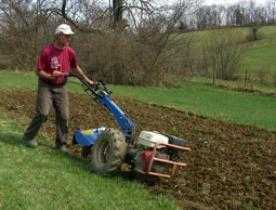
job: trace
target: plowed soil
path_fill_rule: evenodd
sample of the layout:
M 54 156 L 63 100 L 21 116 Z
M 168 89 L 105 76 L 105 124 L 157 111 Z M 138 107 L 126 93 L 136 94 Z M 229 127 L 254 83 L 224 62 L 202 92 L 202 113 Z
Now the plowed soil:
M 190 166 L 170 182 L 161 182 L 149 187 L 153 191 L 175 197 L 178 201 L 179 205 L 185 209 L 251 209 L 255 208 L 262 209 L 276 209 L 276 134 L 274 133 L 253 127 L 236 125 L 208 119 L 188 113 L 168 108 L 144 104 L 133 100 L 122 98 L 115 98 L 115 100 L 131 118 L 135 121 L 137 134 L 142 130 L 155 130 L 175 135 L 188 140 L 192 149 L 191 153 L 183 153 L 183 160 Z M 116 127 L 114 121 L 105 111 L 85 95 L 70 94 L 70 107 L 71 111 L 70 122 L 70 129 L 71 135 L 76 128 L 88 129 L 101 126 Z M 19 117 L 26 116 L 31 118 L 34 114 L 35 106 L 35 92 L 27 91 L 1 91 L 0 107 L 6 109 L 14 118 Z M 43 131 L 54 137 L 55 128 L 54 123 L 54 118 L 52 115 L 43 128 Z

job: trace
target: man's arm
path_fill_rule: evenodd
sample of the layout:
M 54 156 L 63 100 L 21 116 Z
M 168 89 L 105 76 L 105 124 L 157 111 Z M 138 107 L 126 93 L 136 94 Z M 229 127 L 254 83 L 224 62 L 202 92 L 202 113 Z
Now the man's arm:
M 48 73 L 43 70 L 38 70 L 40 71 L 36 71 L 37 76 L 40 78 L 50 80 L 54 79 L 54 76 L 53 75 Z
M 95 83 L 94 81 L 90 79 L 85 75 L 83 71 L 78 64 L 75 69 L 72 70 L 72 75 L 75 76 L 82 81 L 84 81 L 91 85 L 94 85 Z

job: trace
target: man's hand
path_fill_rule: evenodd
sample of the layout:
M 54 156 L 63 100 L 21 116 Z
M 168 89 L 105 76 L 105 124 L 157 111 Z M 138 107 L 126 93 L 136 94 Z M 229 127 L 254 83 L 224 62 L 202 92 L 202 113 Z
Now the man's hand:
M 80 80 L 93 87 L 97 86 L 97 82 L 90 79 L 86 76 L 78 64 L 75 69 L 71 72 L 72 73 L 70 74 L 75 76 Z
M 89 80 L 87 81 L 89 85 L 93 86 L 97 85 L 97 82 L 92 80 Z
M 38 76 L 39 77 L 43 79 L 44 77 L 44 79 L 53 80 L 55 77 L 53 75 L 46 72 L 42 70 L 36 72 Z
M 67 74 L 60 71 L 54 70 L 52 74 L 53 77 L 58 77 L 65 76 L 69 76 Z
M 95 81 L 88 79 L 89 80 L 84 80 L 90 87 L 96 90 L 98 86 L 98 83 Z

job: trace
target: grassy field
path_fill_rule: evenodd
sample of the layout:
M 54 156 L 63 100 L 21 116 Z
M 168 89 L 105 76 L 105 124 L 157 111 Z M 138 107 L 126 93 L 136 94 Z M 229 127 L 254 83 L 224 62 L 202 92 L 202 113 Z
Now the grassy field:
M 28 209 L 32 210 L 63 209 L 81 210 L 86 209 L 108 209 L 113 210 L 146 209 L 177 209 L 174 201 L 162 196 L 156 196 L 147 191 L 142 185 L 122 178 L 116 175 L 110 176 L 99 176 L 91 173 L 88 167 L 88 162 L 62 154 L 54 149 L 49 142 L 45 139 L 40 138 L 41 144 L 38 149 L 29 148 L 22 144 L 22 129 L 13 121 L 9 120 L 1 114 L 0 119 L 0 209 L 11 210 L 23 210 Z
M 259 32 L 261 39 L 257 41 L 251 42 L 246 42 L 243 46 L 243 53 L 241 65 L 241 69 L 239 74 L 243 74 L 247 71 L 255 76 L 257 74 L 261 71 L 270 72 L 272 74 L 276 74 L 276 58 L 275 60 L 276 52 L 276 26 L 267 26 L 259 28 Z M 205 31 L 193 32 L 185 35 L 189 36 L 187 37 L 192 36 L 194 42 L 192 46 L 193 53 L 197 55 L 200 50 L 201 46 L 206 42 L 206 39 L 210 31 Z M 240 40 L 246 40 L 246 36 L 248 35 L 249 29 L 247 28 L 236 28 L 232 30 L 235 30 L 240 36 Z M 272 75 L 266 75 L 268 77 Z M 224 29 L 219 29 L 222 30 Z
M 276 115 L 276 101 L 274 97 L 256 95 L 216 88 L 210 86 L 197 83 L 188 82 L 183 84 L 180 88 L 173 88 L 169 89 L 161 88 L 145 88 L 133 87 L 115 86 L 112 88 L 117 94 L 132 97 L 148 103 L 158 104 L 192 112 L 201 115 L 213 118 L 236 123 L 241 124 L 253 125 L 270 130 L 276 130 L 275 124 L 276 120 L 274 116 Z
M 232 81 L 232 80 L 227 81 L 223 80 L 218 80 L 218 78 L 215 82 L 215 86 L 231 90 L 246 91 L 251 92 L 260 93 L 263 95 L 273 95 L 276 93 L 276 89 L 275 85 L 271 84 L 264 84 L 257 82 L 247 83 L 246 86 L 244 80 L 236 80 Z M 213 86 L 213 81 L 211 78 L 201 77 L 191 77 L 189 80 L 189 81 L 203 84 L 211 86 Z
M 233 91 L 221 88 L 217 88 L 204 84 L 196 82 L 186 82 L 177 88 L 159 88 L 151 87 L 145 88 L 139 87 L 117 86 L 110 86 L 115 95 L 131 97 L 141 101 L 170 107 L 174 107 L 178 109 L 188 111 L 211 118 L 242 124 L 253 125 L 270 130 L 276 130 L 275 126 L 276 124 L 276 101 L 274 97 L 270 96 L 263 96 L 255 94 Z M 22 74 L 7 72 L 3 71 L 0 75 L 0 88 L 25 88 L 36 89 L 36 77 L 32 74 Z M 82 93 L 82 89 L 76 82 L 72 82 L 68 85 L 70 90 Z
M 243 62 L 244 69 L 246 69 L 250 71 L 255 72 L 263 70 L 266 71 L 270 71 L 276 73 L 276 58 L 275 60 L 276 52 L 276 27 L 274 26 L 267 26 L 259 29 L 260 33 L 261 34 L 263 38 L 261 40 L 250 43 L 248 47 L 246 48 L 245 52 L 245 56 Z

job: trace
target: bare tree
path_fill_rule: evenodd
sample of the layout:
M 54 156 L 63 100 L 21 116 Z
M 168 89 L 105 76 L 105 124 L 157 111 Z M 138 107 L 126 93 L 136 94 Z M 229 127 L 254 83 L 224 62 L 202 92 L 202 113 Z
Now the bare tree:
M 214 84 L 216 79 L 231 80 L 235 78 L 235 74 L 239 69 L 240 62 L 241 58 L 241 49 L 239 43 L 240 36 L 237 32 L 230 29 L 224 29 L 226 30 L 211 31 L 208 35 L 208 39 L 205 46 L 209 63 L 210 72 L 213 79 Z
M 240 7 L 239 5 L 234 12 L 235 18 L 236 20 L 235 23 L 236 21 L 235 25 L 239 26 L 243 25 L 244 18 L 243 15 L 243 11 Z

